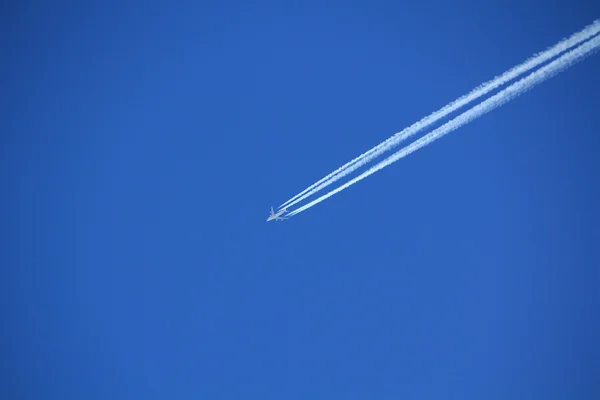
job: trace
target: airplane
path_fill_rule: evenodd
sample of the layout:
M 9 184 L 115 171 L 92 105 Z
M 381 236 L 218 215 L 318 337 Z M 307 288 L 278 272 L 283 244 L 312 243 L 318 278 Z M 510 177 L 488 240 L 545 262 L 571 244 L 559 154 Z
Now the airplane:
M 285 208 L 275 213 L 272 206 L 271 207 L 271 212 L 267 220 L 266 219 L 267 222 L 273 220 L 281 220 L 288 219 L 285 217 L 280 216 L 287 211 L 287 209 Z

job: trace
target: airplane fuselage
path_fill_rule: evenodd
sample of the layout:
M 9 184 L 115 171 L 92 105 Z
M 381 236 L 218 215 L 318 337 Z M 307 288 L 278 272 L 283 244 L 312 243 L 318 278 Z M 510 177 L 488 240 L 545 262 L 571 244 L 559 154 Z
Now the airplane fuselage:
M 271 208 L 271 213 L 267 219 L 266 221 L 278 220 L 282 220 L 287 219 L 281 216 L 286 212 L 287 212 L 287 209 L 285 209 L 281 210 L 276 213 L 273 211 L 273 208 Z

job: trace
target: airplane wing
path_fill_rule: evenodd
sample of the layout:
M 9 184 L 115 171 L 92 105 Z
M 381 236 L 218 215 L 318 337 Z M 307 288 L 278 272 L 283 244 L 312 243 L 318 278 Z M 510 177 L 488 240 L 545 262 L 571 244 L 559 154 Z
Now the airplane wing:
M 271 215 L 275 214 L 274 213 L 273 207 L 271 205 Z

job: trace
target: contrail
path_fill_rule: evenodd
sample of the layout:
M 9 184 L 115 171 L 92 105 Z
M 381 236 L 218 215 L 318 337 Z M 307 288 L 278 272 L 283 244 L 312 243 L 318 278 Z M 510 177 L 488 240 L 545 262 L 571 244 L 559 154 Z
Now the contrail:
M 600 32 L 600 20 L 596 20 L 591 24 L 568 38 L 563 40 L 547 50 L 532 57 L 525 62 L 509 70 L 503 74 L 477 87 L 467 94 L 392 136 L 373 148 L 350 161 L 296 195 L 278 207 L 290 207 L 310 196 L 361 167 L 420 131 L 463 106 L 501 86 L 567 50 L 594 36 Z
M 531 89 L 536 85 L 548 79 L 589 55 L 600 47 L 600 35 L 563 55 L 557 59 L 544 66 L 482 102 L 407 146 L 387 158 L 352 180 L 307 204 L 291 212 L 289 216 L 295 215 L 315 205 L 363 179 L 436 140 L 502 105 Z

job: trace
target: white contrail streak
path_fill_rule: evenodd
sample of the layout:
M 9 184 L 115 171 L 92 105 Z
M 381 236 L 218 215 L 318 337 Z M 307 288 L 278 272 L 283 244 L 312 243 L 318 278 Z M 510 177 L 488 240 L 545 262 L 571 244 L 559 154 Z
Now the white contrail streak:
M 504 104 L 579 61 L 600 47 L 600 35 L 563 55 L 557 59 L 544 66 L 482 102 L 407 146 L 392 155 L 352 180 L 309 203 L 291 212 L 289 216 L 295 215 L 315 205 L 363 179 L 436 140 Z
M 532 57 L 525 62 L 509 70 L 503 74 L 479 86 L 466 95 L 458 99 L 401 131 L 337 169 L 279 206 L 279 208 L 290 207 L 294 205 L 347 175 L 396 146 L 408 138 L 440 119 L 473 101 L 536 67 L 578 44 L 592 37 L 600 32 L 600 20 L 596 20 L 584 29 L 568 38 L 563 40 L 547 50 Z

